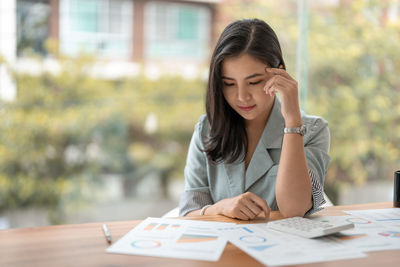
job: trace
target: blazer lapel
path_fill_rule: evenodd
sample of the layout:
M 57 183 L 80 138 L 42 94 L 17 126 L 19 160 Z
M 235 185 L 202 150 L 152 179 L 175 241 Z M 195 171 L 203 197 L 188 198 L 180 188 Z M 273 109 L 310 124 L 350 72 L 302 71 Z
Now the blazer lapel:
M 274 164 L 267 150 L 262 145 L 258 145 L 253 155 L 249 165 L 246 171 L 245 187 L 245 191 L 253 184 L 271 168 Z
M 240 161 L 242 162 L 237 162 L 229 164 L 227 163 L 223 164 L 228 177 L 229 185 L 232 197 L 238 195 L 242 194 L 244 191 L 244 185 L 245 169 L 245 165 L 244 161 Z
M 267 172 L 274 164 L 278 164 L 278 162 L 274 162 L 269 154 L 268 149 L 280 149 L 282 146 L 283 135 L 283 131 L 285 124 L 283 117 L 281 113 L 281 106 L 279 101 L 276 96 L 273 107 L 265 128 L 247 169 L 245 176 L 245 182 L 244 191 L 247 191 L 250 186 L 251 186 Z

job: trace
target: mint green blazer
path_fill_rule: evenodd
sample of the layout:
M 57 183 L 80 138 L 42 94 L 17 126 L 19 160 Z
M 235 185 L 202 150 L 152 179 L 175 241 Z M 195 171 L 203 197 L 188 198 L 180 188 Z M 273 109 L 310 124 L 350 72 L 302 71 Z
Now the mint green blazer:
M 246 192 L 252 192 L 266 200 L 272 210 L 278 210 L 275 195 L 275 186 L 283 140 L 285 122 L 281 112 L 281 106 L 280 102 L 276 96 L 270 116 L 246 171 L 244 161 L 229 164 L 225 163 L 212 164 L 204 151 L 203 140 L 207 137 L 210 127 L 207 117 L 203 115 L 195 127 L 188 151 L 186 164 L 184 172 L 185 176 L 185 182 L 184 191 L 181 196 L 179 204 L 180 215 L 183 216 L 193 210 L 201 209 L 205 205 L 212 204 L 226 198 L 230 198 Z M 305 155 L 312 185 L 313 206 L 308 213 L 314 212 L 320 209 L 319 206 L 326 202 L 323 197 L 323 187 L 325 175 L 330 161 L 329 153 L 330 141 L 330 135 L 327 122 L 320 117 L 306 115 L 302 111 L 302 120 L 307 129 L 304 139 Z

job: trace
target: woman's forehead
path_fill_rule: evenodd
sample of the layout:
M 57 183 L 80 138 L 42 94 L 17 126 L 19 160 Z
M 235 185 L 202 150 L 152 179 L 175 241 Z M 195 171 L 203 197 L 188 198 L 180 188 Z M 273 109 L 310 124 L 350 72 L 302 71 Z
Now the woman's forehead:
M 265 73 L 265 68 L 269 66 L 266 64 L 252 56 L 247 54 L 243 54 L 238 56 L 225 58 L 222 62 L 221 66 L 222 68 L 222 72 L 223 76 L 234 77 L 246 77 L 255 73 L 256 72 L 260 72 Z

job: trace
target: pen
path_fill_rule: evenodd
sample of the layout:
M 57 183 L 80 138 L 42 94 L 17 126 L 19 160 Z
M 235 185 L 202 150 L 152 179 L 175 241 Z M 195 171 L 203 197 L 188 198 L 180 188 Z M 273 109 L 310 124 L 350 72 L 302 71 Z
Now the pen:
M 112 242 L 110 233 L 106 224 L 102 224 L 102 226 L 105 236 L 107 240 L 107 242 L 111 244 Z

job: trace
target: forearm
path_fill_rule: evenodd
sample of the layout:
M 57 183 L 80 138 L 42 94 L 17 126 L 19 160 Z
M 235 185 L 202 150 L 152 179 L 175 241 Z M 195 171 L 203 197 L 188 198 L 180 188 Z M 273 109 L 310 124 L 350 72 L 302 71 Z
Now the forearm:
M 287 217 L 298 216 L 303 216 L 312 206 L 312 187 L 308 171 L 304 149 L 303 137 L 297 134 L 285 134 L 283 140 L 282 149 L 276 183 L 276 198 L 279 209 L 282 214 Z
M 247 192 L 232 198 L 223 199 L 212 205 L 206 205 L 201 209 L 192 211 L 187 214 L 187 216 L 208 215 L 219 215 L 219 214 L 233 218 L 245 220 L 253 219 L 258 216 L 263 214 L 267 218 L 269 218 L 270 209 L 266 201 L 255 194 L 251 192 Z

